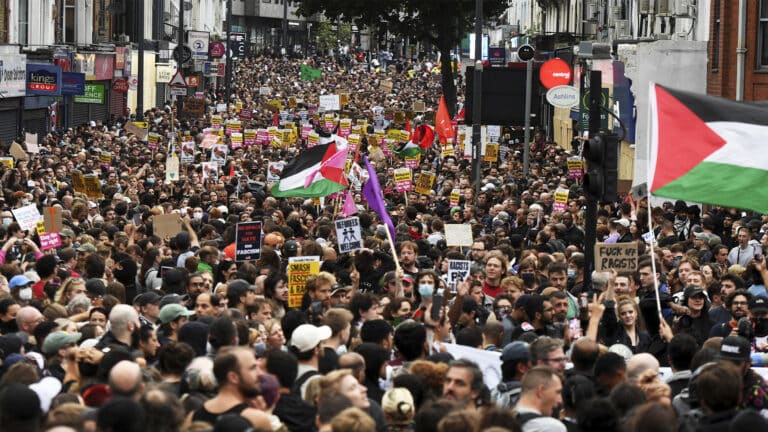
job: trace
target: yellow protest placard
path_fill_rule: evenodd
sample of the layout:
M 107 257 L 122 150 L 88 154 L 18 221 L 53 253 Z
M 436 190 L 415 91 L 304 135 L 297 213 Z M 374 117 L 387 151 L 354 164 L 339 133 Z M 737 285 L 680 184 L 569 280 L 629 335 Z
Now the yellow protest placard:
M 486 143 L 486 149 L 484 157 L 484 162 L 489 162 L 493 163 L 498 161 L 499 149 L 499 143 Z
M 418 193 L 422 195 L 430 195 L 431 190 L 436 178 L 435 174 L 430 172 L 421 172 L 415 181 L 414 190 Z
M 283 105 L 280 100 L 275 99 L 268 102 L 266 103 L 269 105 L 279 110 L 284 110 Z
M 101 162 L 107 164 L 111 163 L 112 159 L 112 155 L 109 153 L 102 153 L 100 156 L 100 158 Z
M 72 185 L 76 192 L 86 194 L 85 178 L 82 172 L 78 171 L 73 171 L 69 174 L 71 174 Z
M 296 108 L 297 106 L 297 101 L 295 97 L 289 97 L 288 102 L 289 107 L 292 108 Z
M 412 177 L 412 171 L 408 168 L 398 168 L 394 170 L 394 178 L 397 192 L 404 192 L 409 191 L 413 188 Z
M 38 221 L 36 225 L 36 230 L 38 235 L 42 235 L 45 234 L 46 230 L 45 229 L 45 222 L 41 220 L 42 221 Z
M 14 161 L 13 157 L 0 157 L 0 163 L 1 163 L 5 166 L 10 169 L 14 169 Z
M 287 269 L 288 275 L 289 303 L 289 307 L 301 307 L 301 302 L 306 290 L 306 283 L 310 276 L 319 273 L 320 267 L 320 261 L 299 261 L 289 262 Z
M 410 132 L 406 130 L 400 130 L 398 140 L 401 142 L 408 142 L 410 139 Z
M 460 201 L 460 190 L 461 189 L 455 188 L 451 190 L 449 201 L 451 207 L 458 206 Z
M 95 199 L 99 199 L 103 197 L 103 194 L 100 181 L 96 176 L 90 175 L 85 175 L 84 178 L 85 190 L 85 194 L 90 198 Z
M 349 93 L 340 93 L 339 96 L 340 105 L 345 106 L 349 104 L 349 101 L 350 97 Z
M 554 196 L 554 202 L 552 208 L 552 212 L 564 212 L 567 208 L 567 204 L 569 196 L 569 189 L 561 188 L 556 188 Z
M 307 136 L 307 143 L 308 143 L 307 147 L 310 148 L 315 146 L 319 144 L 319 136 L 318 134 L 314 132 L 310 132 Z

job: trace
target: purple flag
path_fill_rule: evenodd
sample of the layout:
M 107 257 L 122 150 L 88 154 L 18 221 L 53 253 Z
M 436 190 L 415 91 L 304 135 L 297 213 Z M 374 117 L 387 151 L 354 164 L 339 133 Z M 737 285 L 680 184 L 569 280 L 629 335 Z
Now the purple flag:
M 387 226 L 391 235 L 393 243 L 395 240 L 395 228 L 386 208 L 383 198 L 383 193 L 379 183 L 375 169 L 370 164 L 366 156 L 363 154 L 363 161 L 368 172 L 369 178 L 362 188 L 362 193 L 370 208 L 378 214 L 380 218 Z

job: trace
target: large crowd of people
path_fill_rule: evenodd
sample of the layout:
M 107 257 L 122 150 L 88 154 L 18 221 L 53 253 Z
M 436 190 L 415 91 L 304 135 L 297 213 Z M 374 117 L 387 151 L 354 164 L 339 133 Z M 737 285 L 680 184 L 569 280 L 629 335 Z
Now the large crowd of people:
M 441 80 L 431 64 L 411 63 L 387 67 L 321 57 L 300 60 L 259 57 L 237 63 L 230 101 L 221 88 L 204 92 L 205 115 L 180 114 L 173 103 L 146 111 L 149 137 L 137 132 L 136 117 L 97 121 L 42 136 L 37 149 L 2 169 L 0 253 L 0 430 L 17 431 L 440 431 L 706 431 L 761 430 L 767 426 L 768 386 L 759 372 L 768 352 L 768 271 L 764 254 L 768 245 L 768 217 L 739 210 L 627 197 L 598 207 L 597 242 L 635 244 L 639 257 L 632 268 L 601 268 L 585 280 L 585 193 L 566 163 L 579 149 L 560 147 L 538 131 L 530 144 L 531 172 L 523 175 L 523 145 L 510 128 L 499 128 L 497 161 L 484 162 L 478 185 L 458 134 L 454 143 L 427 145 L 419 157 L 420 169 L 434 173 L 436 179 L 427 192 L 399 191 L 394 172 L 406 164 L 394 149 L 404 141 L 386 133 L 432 122 L 440 100 Z M 368 155 L 395 231 L 368 204 L 358 182 L 349 181 L 362 236 L 360 248 L 342 253 L 334 222 L 342 217 L 343 192 L 325 199 L 273 196 L 270 163 L 295 161 L 309 146 L 306 130 L 332 140 L 347 117 L 360 137 L 358 155 Z M 262 221 L 259 259 L 237 261 L 237 223 Z M 234 142 L 230 129 L 218 138 L 218 125 L 237 130 L 274 128 L 293 132 L 258 144 Z M 292 279 L 288 268 L 295 257 L 318 257 L 317 270 Z M 334 113 L 318 112 L 320 95 L 348 94 L 348 100 Z M 472 233 L 471 243 L 456 247 L 448 228 L 461 225 Z M 195 144 L 177 171 L 168 163 L 189 141 Z M 458 281 L 450 271 L 455 261 L 468 263 L 469 269 Z M 96 180 L 99 187 L 82 189 L 77 173 Z M 29 227 L 29 208 L 36 208 L 43 223 Z

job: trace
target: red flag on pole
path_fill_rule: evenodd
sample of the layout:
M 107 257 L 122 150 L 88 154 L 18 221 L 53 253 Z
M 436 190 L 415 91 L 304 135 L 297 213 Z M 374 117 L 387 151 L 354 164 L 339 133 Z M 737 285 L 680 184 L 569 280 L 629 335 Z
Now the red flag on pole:
M 435 128 L 438 135 L 440 143 L 445 144 L 448 138 L 454 138 L 455 132 L 451 120 L 444 98 L 441 97 L 435 120 Z

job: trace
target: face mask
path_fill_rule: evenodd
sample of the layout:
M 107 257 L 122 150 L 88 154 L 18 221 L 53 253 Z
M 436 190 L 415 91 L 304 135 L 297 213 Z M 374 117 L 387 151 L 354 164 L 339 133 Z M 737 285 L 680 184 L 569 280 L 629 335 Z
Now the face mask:
M 153 178 L 147 178 L 146 181 L 148 184 L 153 184 L 155 183 L 155 179 Z
M 433 293 L 433 288 L 431 285 L 425 284 L 420 284 L 418 288 L 419 294 L 420 294 L 422 298 L 431 298 Z
M 533 283 L 535 278 L 535 274 L 531 273 L 521 273 L 520 276 L 524 283 L 527 284 Z
M 194 219 L 199 220 L 201 220 L 203 217 L 203 213 L 201 212 L 194 212 L 193 215 Z
M 567 271 L 567 277 L 570 279 L 572 279 L 576 277 L 576 270 L 571 268 L 568 268 Z
M 13 218 L 7 217 L 6 218 L 2 218 L 2 223 L 4 226 L 8 226 L 9 225 L 13 222 Z
M 28 288 L 24 288 L 20 289 L 19 294 L 19 299 L 27 301 L 32 299 L 33 291 L 31 287 L 26 287 Z
M 264 342 L 260 342 L 253 345 L 257 358 L 258 357 L 262 357 L 264 354 L 266 350 L 266 345 Z

